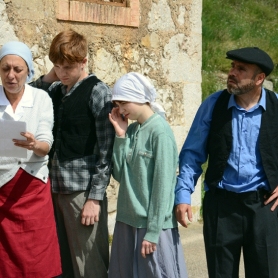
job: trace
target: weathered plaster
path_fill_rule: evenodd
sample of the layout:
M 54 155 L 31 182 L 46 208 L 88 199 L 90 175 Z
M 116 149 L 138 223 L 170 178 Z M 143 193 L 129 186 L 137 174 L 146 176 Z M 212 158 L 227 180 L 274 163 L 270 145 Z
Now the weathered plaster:
M 124 74 L 126 73 L 126 71 L 123 63 L 117 63 L 116 58 L 110 53 L 105 50 L 106 49 L 100 48 L 102 49 L 97 50 L 95 54 L 93 59 L 94 63 L 94 71 L 97 72 L 97 76 L 102 80 L 105 79 L 107 83 L 112 84 L 115 80 L 119 78 Z
M 14 40 L 18 40 L 14 31 L 14 30 L 13 26 L 8 19 L 8 17 L 6 11 L 6 5 L 4 1 L 0 1 L 0 27 L 1 25 L 0 31 L 1 29 L 0 36 L 0 46 L 4 44 L 5 42 Z
M 149 22 L 148 27 L 149 31 L 174 31 L 175 27 L 171 17 L 171 11 L 169 6 L 167 2 L 167 0 L 161 0 L 156 3 L 152 3 L 152 8 L 148 15 L 149 15 Z
M 87 36 L 89 46 L 88 57 L 88 69 L 112 87 L 115 81 L 123 74 L 130 71 L 137 71 L 147 76 L 154 84 L 157 90 L 157 101 L 165 108 L 168 121 L 173 129 L 179 149 L 181 148 L 197 109 L 201 101 L 201 22 L 202 0 L 140 0 L 140 20 L 138 28 L 123 26 L 107 25 L 84 22 L 75 22 L 56 19 L 56 0 L 0 0 L 0 45 L 10 40 L 19 40 L 24 42 L 31 48 L 34 58 L 34 63 L 37 77 L 49 71 L 52 65 L 48 57 L 48 51 L 51 41 L 56 34 L 62 30 L 71 28 Z M 107 192 L 109 200 L 109 229 L 112 234 L 116 207 L 118 184 L 112 180 Z M 200 205 L 200 185 L 198 184 L 196 191 L 192 196 L 192 204 L 195 212 L 194 216 L 196 220 L 199 216 L 198 209 Z
M 180 25 L 182 26 L 185 22 L 185 14 L 186 10 L 184 6 L 180 6 L 179 8 L 179 12 L 177 20 Z

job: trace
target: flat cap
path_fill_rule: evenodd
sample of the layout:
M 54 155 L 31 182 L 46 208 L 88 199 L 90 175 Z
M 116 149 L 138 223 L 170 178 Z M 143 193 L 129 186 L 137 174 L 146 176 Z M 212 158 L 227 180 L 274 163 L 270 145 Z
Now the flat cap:
M 228 60 L 229 59 L 243 62 L 253 64 L 255 64 L 260 67 L 263 72 L 268 76 L 272 71 L 274 67 L 273 61 L 267 53 L 257 47 L 245 47 L 247 48 L 242 48 L 228 51 L 226 54 Z

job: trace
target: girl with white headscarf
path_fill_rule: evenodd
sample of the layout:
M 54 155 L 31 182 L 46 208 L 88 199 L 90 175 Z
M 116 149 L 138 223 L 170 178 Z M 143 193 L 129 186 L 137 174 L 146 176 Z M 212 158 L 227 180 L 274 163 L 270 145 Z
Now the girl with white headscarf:
M 45 91 L 33 88 L 25 83 L 31 80 L 34 74 L 31 51 L 24 43 L 13 41 L 5 44 L 0 50 L 0 73 L 2 84 L 0 88 L 0 121 L 11 126 L 13 122 L 20 121 L 26 123 L 27 131 L 23 130 L 16 138 L 9 138 L 8 142 L 0 145 L 0 256 L 1 260 L 0 267 L 0 277 L 55 277 L 61 274 L 60 254 L 50 188 L 50 182 L 48 178 L 48 153 L 53 142 L 52 130 L 53 124 L 53 112 L 52 101 Z M 25 159 L 23 154 L 19 155 L 16 149 L 25 149 Z M 10 150 L 12 143 L 16 146 L 12 154 Z M 6 130 L 0 130 L 3 135 Z
M 181 278 L 187 277 L 186 268 L 176 220 L 173 212 L 174 200 L 174 190 L 176 183 L 176 170 L 178 166 L 178 151 L 173 133 L 169 125 L 164 118 L 165 112 L 161 106 L 155 102 L 156 94 L 155 88 L 151 84 L 146 77 L 138 73 L 131 72 L 120 78 L 116 83 L 113 89 L 112 99 L 116 106 L 108 116 L 116 131 L 113 153 L 113 176 L 120 184 L 117 208 L 116 222 L 113 239 L 109 272 L 109 278 L 154 277 Z M 128 120 L 134 120 L 132 124 L 128 125 Z

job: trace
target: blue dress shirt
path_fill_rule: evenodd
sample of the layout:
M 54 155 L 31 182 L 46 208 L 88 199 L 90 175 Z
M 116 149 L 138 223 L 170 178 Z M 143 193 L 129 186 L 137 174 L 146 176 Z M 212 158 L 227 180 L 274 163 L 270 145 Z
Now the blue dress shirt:
M 266 109 L 266 94 L 264 89 L 262 89 L 262 95 L 259 102 L 253 107 L 247 111 L 239 106 L 235 101 L 234 95 L 231 95 L 228 105 L 228 108 L 232 107 L 232 125 L 233 143 L 229 158 L 223 175 L 223 179 L 219 182 L 218 187 L 238 193 L 251 191 L 255 191 L 260 188 L 270 190 L 270 188 L 262 165 L 262 161 L 259 149 L 258 139 L 261 122 L 262 111 Z M 179 160 L 179 174 L 177 179 L 175 204 L 191 204 L 191 200 L 190 196 L 194 190 L 198 179 L 202 172 L 202 164 L 206 162 L 208 156 L 206 146 L 212 118 L 212 114 L 215 103 L 222 91 L 220 91 L 211 95 L 202 103 L 197 112 L 187 137 L 180 153 Z M 205 190 L 209 190 L 205 181 L 204 183 Z

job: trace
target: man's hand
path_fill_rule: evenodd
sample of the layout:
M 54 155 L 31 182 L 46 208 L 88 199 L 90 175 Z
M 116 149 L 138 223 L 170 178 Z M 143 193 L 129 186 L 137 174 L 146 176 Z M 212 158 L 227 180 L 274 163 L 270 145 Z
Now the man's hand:
M 147 240 L 143 240 L 142 245 L 141 252 L 141 256 L 142 254 L 143 258 L 146 258 L 146 255 L 153 253 L 155 250 L 156 252 L 156 244 L 148 241 Z
M 42 80 L 43 82 L 52 83 L 56 81 L 59 81 L 59 79 L 57 75 L 56 74 L 54 67 L 48 72 L 48 73 L 43 76 Z
M 185 204 L 178 204 L 175 208 L 175 213 L 177 220 L 183 227 L 187 227 L 186 216 L 186 214 L 188 219 L 191 223 L 192 221 L 192 214 L 191 205 Z
M 275 201 L 272 206 L 271 209 L 271 211 L 274 211 L 278 205 L 278 186 L 277 186 L 270 196 L 265 200 L 264 204 L 266 205 L 273 201 L 274 199 Z
M 100 208 L 99 201 L 97 200 L 88 199 L 84 205 L 81 214 L 81 223 L 88 226 L 91 225 L 95 224 L 94 223 L 99 221 L 99 216 Z

